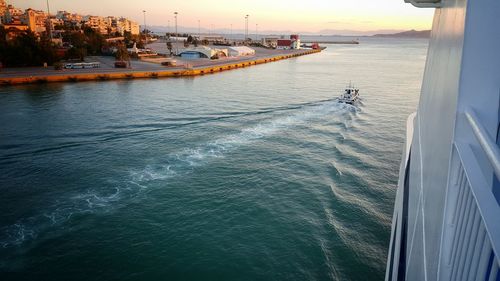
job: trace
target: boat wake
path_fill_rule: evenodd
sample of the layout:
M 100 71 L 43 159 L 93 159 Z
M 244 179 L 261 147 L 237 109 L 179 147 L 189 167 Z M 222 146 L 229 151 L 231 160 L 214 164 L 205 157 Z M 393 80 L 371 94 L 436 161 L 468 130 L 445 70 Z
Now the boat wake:
M 214 159 L 221 158 L 241 147 L 287 130 L 295 126 L 313 123 L 316 119 L 329 115 L 340 117 L 347 115 L 356 109 L 350 105 L 337 103 L 334 99 L 316 102 L 279 108 L 269 109 L 273 114 L 273 119 L 261 122 L 256 125 L 242 129 L 239 133 L 229 135 L 188 148 L 181 151 L 167 155 L 161 159 L 152 159 L 151 163 L 140 169 L 131 169 L 121 180 L 109 179 L 106 186 L 91 188 L 80 194 L 64 195 L 47 207 L 37 215 L 20 219 L 15 223 L 1 228 L 0 235 L 0 247 L 7 248 L 24 244 L 50 232 L 56 235 L 62 224 L 67 223 L 73 216 L 83 216 L 89 214 L 110 212 L 125 205 L 133 199 L 142 199 L 146 192 L 153 187 L 162 186 L 151 183 L 157 182 L 168 183 L 169 179 L 185 175 L 194 172 L 197 167 L 205 165 Z

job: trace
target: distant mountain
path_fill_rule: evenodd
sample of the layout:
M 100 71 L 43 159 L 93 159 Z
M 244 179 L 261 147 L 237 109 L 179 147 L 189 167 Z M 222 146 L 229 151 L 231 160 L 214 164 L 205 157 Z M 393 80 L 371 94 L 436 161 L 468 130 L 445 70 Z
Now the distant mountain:
M 430 38 L 430 30 L 417 31 L 415 30 L 409 30 L 411 31 L 406 31 L 397 33 L 389 34 L 378 34 L 372 35 L 375 37 L 382 37 L 401 38 Z
M 430 30 L 418 31 L 414 30 L 406 31 L 390 29 L 365 31 L 351 30 L 324 29 L 317 32 L 304 32 L 288 30 L 259 30 L 259 36 L 270 35 L 276 35 L 299 34 L 302 36 L 342 36 L 357 37 L 372 36 L 377 37 L 400 38 L 430 38 Z M 204 28 L 199 29 L 195 27 L 182 26 L 178 26 L 178 32 L 183 33 L 198 34 L 199 31 L 203 34 L 226 35 L 232 34 L 234 38 L 242 37 L 245 31 L 236 28 L 232 30 L 227 28 L 210 29 Z M 174 26 L 156 26 L 152 25 L 147 28 L 157 34 L 163 34 L 166 32 L 174 32 Z M 251 31 L 250 32 L 250 36 L 254 36 L 256 34 Z
M 311 35 L 320 35 L 318 34 L 333 36 L 371 36 L 375 34 L 393 34 L 398 32 L 402 32 L 403 30 L 390 29 L 374 30 L 361 31 L 359 30 L 354 30 L 342 29 L 344 30 L 336 29 L 323 29 L 318 32 L 314 33 L 311 33 Z M 308 33 L 299 33 L 305 35 Z

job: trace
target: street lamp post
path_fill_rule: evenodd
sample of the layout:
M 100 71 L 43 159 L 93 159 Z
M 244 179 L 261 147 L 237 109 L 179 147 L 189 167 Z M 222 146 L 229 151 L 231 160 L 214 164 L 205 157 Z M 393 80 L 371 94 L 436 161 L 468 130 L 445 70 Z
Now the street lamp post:
M 175 31 L 176 35 L 175 33 L 176 39 L 175 38 L 176 47 L 176 55 L 178 55 L 178 31 L 177 20 L 178 12 L 174 12 L 175 20 Z
M 229 39 L 231 40 L 232 38 L 232 34 L 233 30 L 232 32 L 233 28 L 233 24 L 230 24 L 230 35 Z
M 50 18 L 50 11 L 49 0 L 46 1 L 47 9 L 47 19 L 48 23 L 47 25 L 49 30 L 48 34 L 49 32 L 49 37 L 51 40 L 51 42 L 53 37 L 52 32 L 52 24 Z
M 256 28 L 255 39 L 256 43 L 258 40 L 258 24 L 256 24 Z
M 246 41 L 248 37 L 248 26 L 249 16 L 248 13 L 245 17 L 246 22 L 245 23 L 245 36 L 244 40 L 246 43 Z
M 198 36 L 200 40 L 201 38 L 201 29 L 200 20 L 198 20 Z
M 144 30 L 142 31 L 146 34 L 147 27 L 146 24 L 146 12 L 147 11 L 143 10 L 144 25 Z

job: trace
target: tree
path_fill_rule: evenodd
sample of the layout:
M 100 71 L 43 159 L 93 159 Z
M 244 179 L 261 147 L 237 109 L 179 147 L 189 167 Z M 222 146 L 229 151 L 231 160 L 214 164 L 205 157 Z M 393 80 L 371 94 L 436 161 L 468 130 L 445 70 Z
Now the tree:
M 86 48 L 81 47 L 77 47 L 79 48 L 73 46 L 73 47 L 70 48 L 66 54 L 66 58 L 69 59 L 78 59 L 82 62 L 87 54 L 87 52 Z
M 131 42 L 133 38 L 131 37 L 133 37 L 131 33 L 132 32 L 126 31 L 124 31 L 123 36 L 124 36 L 124 40 L 127 45 L 131 43 L 129 42 Z
M 187 38 L 187 42 L 190 44 L 194 43 L 193 42 L 193 38 L 190 34 Z
M 63 34 L 63 41 L 68 42 L 74 47 L 78 49 L 81 48 L 85 48 L 86 50 L 86 39 L 85 35 L 79 32 L 67 32 Z
M 117 53 L 116 51 L 115 56 L 116 60 L 121 61 L 129 61 L 130 59 L 130 57 L 128 51 L 124 45 L 122 44 L 120 44 L 117 48 Z
M 7 32 L 2 24 L 1 26 L 0 24 L 0 46 L 4 46 L 2 45 L 6 44 L 7 40 Z
M 92 55 L 96 55 L 101 53 L 102 48 L 105 44 L 105 40 L 104 37 L 100 33 L 89 27 L 84 28 L 84 34 L 86 38 L 86 45 L 88 54 Z
M 144 42 L 140 40 L 139 39 L 136 43 L 137 48 L 142 49 L 146 48 L 145 47 Z
M 46 62 L 51 65 L 59 60 L 55 49 L 51 41 L 47 36 L 43 35 L 39 38 L 31 31 L 22 32 L 7 42 L 5 35 L 5 31 L 2 27 L 0 30 L 0 61 L 6 66 L 39 66 Z

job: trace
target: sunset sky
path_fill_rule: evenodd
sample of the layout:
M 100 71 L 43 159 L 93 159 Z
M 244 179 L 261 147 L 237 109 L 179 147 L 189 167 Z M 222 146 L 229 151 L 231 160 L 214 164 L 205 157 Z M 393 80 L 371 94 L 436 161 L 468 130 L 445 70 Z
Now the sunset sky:
M 361 31 L 425 29 L 431 29 L 433 9 L 419 9 L 407 4 L 402 0 L 293 0 L 219 0 L 215 1 L 203 0 L 149 0 L 135 1 L 111 0 L 90 0 L 80 1 L 58 0 L 50 0 L 51 12 L 62 10 L 87 14 L 105 16 L 110 15 L 127 17 L 143 24 L 142 10 L 147 10 L 147 25 L 167 26 L 169 20 L 173 25 L 173 15 L 175 11 L 179 12 L 178 25 L 185 27 L 197 27 L 199 19 L 203 29 L 228 29 L 232 23 L 234 30 L 242 30 L 244 26 L 244 17 L 246 13 L 250 15 L 250 28 L 254 29 L 257 22 L 261 31 L 286 31 L 318 33 L 327 30 L 352 30 Z M 7 4 L 12 4 L 20 8 L 46 9 L 45 1 L 23 0 L 7 0 Z

